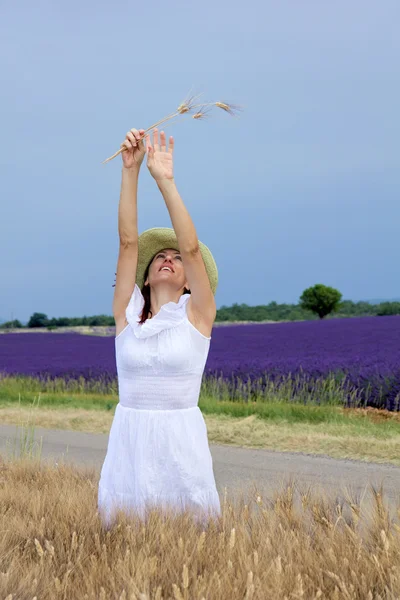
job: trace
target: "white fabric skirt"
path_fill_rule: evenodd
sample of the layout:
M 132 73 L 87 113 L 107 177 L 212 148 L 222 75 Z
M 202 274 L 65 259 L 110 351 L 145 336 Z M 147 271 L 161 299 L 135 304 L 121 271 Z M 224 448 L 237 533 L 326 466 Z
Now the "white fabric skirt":
M 206 423 L 198 406 L 184 409 L 158 410 L 137 409 L 124 406 L 117 404 L 109 436 L 107 453 L 102 467 L 98 492 L 98 508 L 103 521 L 107 525 L 111 524 L 115 509 L 122 509 L 144 518 L 148 508 L 158 507 L 170 509 L 174 512 L 190 508 L 203 524 L 209 516 L 218 517 L 221 513 L 220 502 L 214 478 L 212 458 L 208 443 Z

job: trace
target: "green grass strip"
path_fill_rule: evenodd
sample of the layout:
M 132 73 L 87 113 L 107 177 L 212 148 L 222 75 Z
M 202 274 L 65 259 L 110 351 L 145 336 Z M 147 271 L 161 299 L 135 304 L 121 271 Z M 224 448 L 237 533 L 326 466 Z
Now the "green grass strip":
M 269 401 L 263 397 L 263 401 L 247 402 L 221 400 L 203 393 L 200 397 L 199 406 L 203 414 L 225 415 L 236 418 L 243 418 L 251 415 L 255 415 L 264 420 L 277 423 L 288 423 L 331 424 L 355 427 L 362 434 L 380 435 L 385 436 L 400 435 L 400 421 L 392 419 L 374 423 L 367 415 L 344 410 L 337 406 L 329 405 L 302 404 L 298 402 L 283 401 L 273 398 Z M 67 408 L 79 408 L 89 410 L 114 411 L 118 401 L 118 396 L 109 394 L 58 392 L 35 392 L 13 380 L 3 379 L 0 383 L 0 407 L 20 405 L 28 407 Z

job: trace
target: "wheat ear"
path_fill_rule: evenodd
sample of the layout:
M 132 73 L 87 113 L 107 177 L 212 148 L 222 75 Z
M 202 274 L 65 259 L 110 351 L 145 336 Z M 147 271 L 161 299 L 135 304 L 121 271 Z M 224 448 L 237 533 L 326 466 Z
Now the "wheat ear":
M 242 107 L 222 102 L 216 102 L 200 104 L 194 104 L 195 101 L 200 95 L 194 96 L 190 96 L 179 105 L 175 112 L 161 119 L 146 129 L 145 132 L 140 139 L 144 139 L 145 135 L 154 128 L 173 119 L 175 119 L 181 115 L 186 115 L 195 109 L 199 109 L 192 116 L 193 119 L 200 120 L 207 117 L 213 106 L 215 106 L 223 110 L 233 116 L 236 116 L 237 113 L 242 110 Z M 110 161 L 119 155 L 124 149 L 122 146 L 119 150 L 111 156 L 103 161 L 102 160 L 102 165 Z

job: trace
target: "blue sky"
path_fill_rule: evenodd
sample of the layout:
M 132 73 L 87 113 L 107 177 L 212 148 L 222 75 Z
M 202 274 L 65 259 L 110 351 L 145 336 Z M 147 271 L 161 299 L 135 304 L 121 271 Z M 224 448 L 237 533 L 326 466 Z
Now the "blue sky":
M 185 120 L 165 130 L 175 137 L 175 181 L 197 229 L 198 237 L 210 247 L 220 268 L 217 306 L 241 303 L 296 302 L 305 288 L 318 282 L 337 287 L 346 299 L 394 298 L 400 295 L 399 260 L 400 85 L 399 81 L 400 37 L 398 33 L 400 2 L 368 0 L 325 2 L 318 0 L 287 1 L 153 2 L 29 2 L 25 0 L 0 7 L 1 126 L 0 169 L 2 230 L 0 238 L 0 317 L 26 321 L 35 310 L 51 317 L 111 314 L 114 276 L 118 252 L 117 216 L 121 169 L 120 157 L 105 166 L 100 162 L 118 149 L 128 129 L 145 127 L 174 110 L 192 87 L 207 100 L 223 100 L 245 106 L 240 120 L 215 111 L 207 122 Z M 154 226 L 172 226 L 163 200 L 144 163 L 139 178 L 139 232 Z

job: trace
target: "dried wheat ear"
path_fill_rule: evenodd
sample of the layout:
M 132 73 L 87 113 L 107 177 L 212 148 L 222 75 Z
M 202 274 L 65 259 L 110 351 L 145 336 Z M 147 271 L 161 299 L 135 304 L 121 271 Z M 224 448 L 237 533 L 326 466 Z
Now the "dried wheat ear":
M 146 129 L 142 139 L 148 132 L 164 123 L 171 122 L 172 120 L 176 121 L 176 119 L 182 115 L 186 115 L 190 114 L 191 118 L 196 120 L 200 120 L 208 117 L 213 107 L 216 107 L 226 112 L 232 116 L 237 116 L 242 109 L 241 106 L 218 101 L 200 104 L 195 103 L 198 96 L 191 96 L 182 102 L 178 107 L 175 112 L 161 119 Z M 104 160 L 102 164 L 109 162 L 121 153 L 124 149 L 123 144 L 118 151 L 108 158 Z

